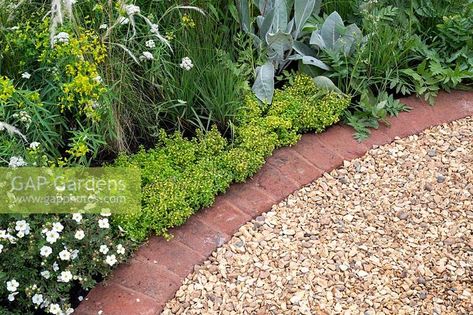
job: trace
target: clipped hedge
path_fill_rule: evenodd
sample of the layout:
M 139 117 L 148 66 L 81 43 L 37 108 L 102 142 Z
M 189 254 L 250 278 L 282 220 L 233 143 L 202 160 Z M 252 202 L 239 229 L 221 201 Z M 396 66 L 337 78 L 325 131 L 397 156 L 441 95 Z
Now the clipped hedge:
M 132 156 L 121 156 L 116 162 L 117 166 L 139 167 L 142 171 L 142 211 L 139 213 L 114 217 L 114 222 L 124 229 L 134 240 L 144 240 L 152 230 L 157 234 L 166 236 L 169 228 L 183 224 L 194 212 L 213 203 L 216 195 L 225 191 L 232 182 L 241 182 L 257 172 L 276 148 L 296 143 L 300 132 L 311 131 L 321 132 L 327 127 L 337 122 L 340 116 L 350 103 L 348 96 L 325 91 L 318 88 L 310 77 L 303 75 L 298 75 L 293 83 L 276 92 L 272 105 L 262 105 L 252 96 L 248 96 L 238 118 L 234 142 L 230 145 L 216 128 L 205 134 L 200 133 L 193 139 L 185 139 L 178 133 L 169 136 L 162 132 L 156 148 L 147 151 L 143 150 Z

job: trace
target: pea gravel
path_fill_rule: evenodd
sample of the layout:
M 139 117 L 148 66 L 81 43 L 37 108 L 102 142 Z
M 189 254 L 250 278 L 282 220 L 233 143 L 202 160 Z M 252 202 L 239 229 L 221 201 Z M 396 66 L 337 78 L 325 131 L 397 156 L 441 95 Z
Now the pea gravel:
M 363 157 L 349 162 L 296 192 L 261 216 L 241 227 L 228 244 L 218 249 L 186 279 L 174 298 L 168 302 L 162 314 L 424 314 L 473 314 L 473 118 L 468 118 L 427 130 L 420 135 L 396 140 L 391 144 L 373 148 Z

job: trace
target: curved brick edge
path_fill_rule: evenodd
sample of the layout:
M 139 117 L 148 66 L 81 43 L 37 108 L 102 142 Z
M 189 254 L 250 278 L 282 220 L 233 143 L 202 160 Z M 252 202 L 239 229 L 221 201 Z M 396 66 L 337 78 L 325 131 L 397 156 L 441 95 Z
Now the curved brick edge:
M 202 262 L 218 247 L 227 242 L 240 226 L 264 212 L 293 192 L 316 179 L 324 173 L 332 170 L 347 160 L 362 156 L 374 145 L 381 145 L 389 143 L 397 137 L 404 137 L 419 133 L 426 128 L 473 115 L 473 92 L 461 92 L 457 91 L 450 94 L 440 93 L 435 106 L 431 107 L 415 97 L 403 98 L 402 102 L 412 107 L 412 111 L 390 119 L 390 127 L 383 126 L 373 132 L 369 139 L 361 143 L 356 142 L 352 136 L 353 130 L 349 127 L 337 125 L 330 128 L 322 134 L 307 134 L 293 147 L 279 149 L 271 156 L 261 170 L 250 180 L 244 184 L 234 184 L 223 196 L 218 196 L 214 205 L 201 211 L 190 218 L 185 225 L 170 231 L 175 237 L 169 241 L 154 236 L 135 253 L 134 258 L 129 262 L 119 266 L 108 280 L 94 288 L 76 310 L 76 314 L 87 315 L 98 314 L 100 310 L 105 315 L 136 315 L 159 314 L 168 300 L 172 298 L 186 276 L 192 271 L 194 266 Z

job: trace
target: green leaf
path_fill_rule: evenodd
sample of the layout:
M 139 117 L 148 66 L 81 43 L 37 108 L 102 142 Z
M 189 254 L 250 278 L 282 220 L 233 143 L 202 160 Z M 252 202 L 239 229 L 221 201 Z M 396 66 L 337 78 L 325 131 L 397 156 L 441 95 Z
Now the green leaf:
M 302 61 L 305 64 L 315 66 L 324 70 L 330 71 L 330 67 L 320 60 L 314 57 L 310 56 L 303 56 Z
M 337 40 L 341 37 L 340 30 L 344 28 L 344 24 L 342 18 L 336 11 L 328 16 L 321 28 L 320 33 L 327 47 L 331 49 L 333 48 Z
M 270 31 L 273 22 L 274 14 L 274 9 L 271 9 L 263 18 L 262 16 L 262 20 L 260 28 L 260 38 L 265 38 L 267 33 Z
M 288 9 L 286 0 L 274 0 L 274 15 L 271 29 L 272 29 L 273 32 L 285 31 L 287 27 L 288 21 Z
M 271 104 L 274 91 L 274 80 L 275 70 L 273 64 L 269 61 L 264 64 L 264 65 L 257 67 L 256 71 L 257 75 L 256 74 L 256 79 L 252 88 L 254 92 L 258 99 L 269 104 Z
M 284 57 L 284 53 L 291 48 L 293 43 L 293 39 L 291 34 L 280 32 L 274 33 L 276 34 L 268 33 L 266 36 L 266 41 L 269 49 L 275 53 L 273 55 L 270 51 L 270 59 L 275 60 L 279 63 L 279 62 L 283 61 Z
M 309 44 L 314 45 L 321 49 L 325 49 L 327 45 L 326 44 L 320 33 L 320 30 L 317 30 L 313 32 L 311 36 Z
M 246 0 L 238 0 L 237 2 L 239 13 L 240 11 L 240 21 L 243 31 L 248 33 L 250 30 L 250 17 L 248 1 Z
M 295 0 L 294 6 L 295 12 L 294 10 L 295 28 L 294 38 L 296 38 L 297 39 L 303 27 L 307 20 L 311 15 L 313 11 L 315 6 L 316 0 Z
M 315 51 L 308 46 L 303 43 L 298 41 L 294 41 L 292 49 L 293 48 L 299 55 L 304 56 L 313 56 L 315 55 Z
M 316 84 L 319 87 L 326 90 L 331 91 L 333 91 L 342 94 L 341 90 L 327 77 L 325 76 L 316 76 L 318 77 L 314 77 L 313 80 Z

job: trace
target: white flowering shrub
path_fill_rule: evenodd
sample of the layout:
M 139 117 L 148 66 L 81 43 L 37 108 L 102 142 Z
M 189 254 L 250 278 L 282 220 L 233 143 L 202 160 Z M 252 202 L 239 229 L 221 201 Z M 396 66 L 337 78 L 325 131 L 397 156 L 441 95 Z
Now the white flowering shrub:
M 98 215 L 84 215 L 78 213 L 59 215 L 35 215 L 20 217 L 0 215 L 0 314 L 30 314 L 38 310 L 52 314 L 69 314 L 78 303 L 83 299 L 83 295 L 114 268 L 118 263 L 125 260 L 132 250 L 132 244 L 118 231 L 112 228 L 108 214 Z

